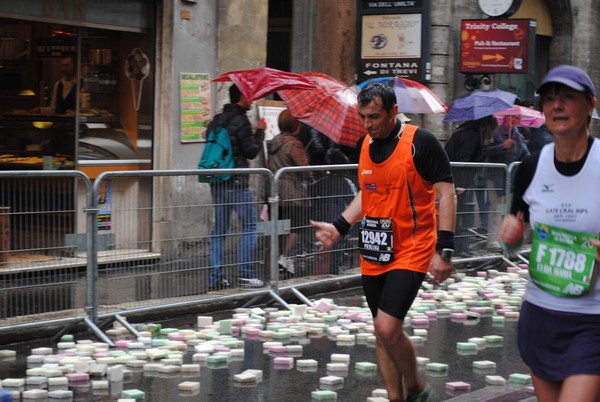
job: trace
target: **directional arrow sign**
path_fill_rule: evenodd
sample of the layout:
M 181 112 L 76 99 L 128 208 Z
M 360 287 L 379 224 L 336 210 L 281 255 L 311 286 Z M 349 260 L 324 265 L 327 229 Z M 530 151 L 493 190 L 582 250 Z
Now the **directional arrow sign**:
M 496 63 L 502 61 L 505 57 L 500 54 L 497 54 L 493 55 L 482 55 L 482 59 L 483 61 L 487 61 L 494 60 Z

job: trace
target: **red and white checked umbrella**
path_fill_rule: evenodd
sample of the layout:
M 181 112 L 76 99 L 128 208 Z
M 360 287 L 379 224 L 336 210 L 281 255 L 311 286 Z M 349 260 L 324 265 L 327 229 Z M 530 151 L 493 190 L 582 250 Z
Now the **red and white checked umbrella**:
M 371 82 L 381 82 L 393 86 L 396 95 L 399 112 L 416 114 L 425 113 L 446 113 L 448 110 L 447 106 L 440 100 L 436 94 L 423 84 L 412 80 L 398 77 L 378 77 L 364 82 L 356 86 L 359 91 Z
M 517 115 L 521 116 L 521 120 L 518 126 L 533 127 L 539 127 L 546 121 L 544 115 L 540 111 L 530 108 L 518 105 L 514 105 L 508 109 L 507 109 L 494 113 L 494 115 L 498 120 L 499 125 L 503 124 L 504 117 L 507 116 Z
M 357 105 L 357 94 L 354 89 L 335 79 L 325 74 L 313 72 L 299 73 L 316 87 L 308 90 L 294 89 L 285 89 L 277 91 L 294 117 L 320 131 L 339 144 L 354 147 L 359 139 L 364 136 L 365 132 L 360 120 Z

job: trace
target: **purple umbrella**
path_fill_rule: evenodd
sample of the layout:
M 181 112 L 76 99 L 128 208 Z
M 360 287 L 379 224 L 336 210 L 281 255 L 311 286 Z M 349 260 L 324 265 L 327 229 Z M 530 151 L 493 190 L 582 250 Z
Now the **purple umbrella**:
M 479 119 L 493 114 L 500 111 L 505 110 L 513 106 L 517 96 L 512 93 L 496 89 L 488 91 L 476 91 L 465 97 L 454 100 L 443 122 L 460 121 L 470 121 Z

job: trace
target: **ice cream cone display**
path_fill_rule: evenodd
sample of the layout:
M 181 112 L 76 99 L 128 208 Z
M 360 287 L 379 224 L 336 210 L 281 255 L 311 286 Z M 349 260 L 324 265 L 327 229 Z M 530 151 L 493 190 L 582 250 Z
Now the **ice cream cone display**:
M 148 58 L 140 48 L 135 48 L 127 57 L 125 65 L 125 71 L 126 75 L 131 81 L 132 96 L 134 109 L 138 112 L 141 99 L 143 84 L 143 80 L 149 75 L 150 69 L 150 63 Z

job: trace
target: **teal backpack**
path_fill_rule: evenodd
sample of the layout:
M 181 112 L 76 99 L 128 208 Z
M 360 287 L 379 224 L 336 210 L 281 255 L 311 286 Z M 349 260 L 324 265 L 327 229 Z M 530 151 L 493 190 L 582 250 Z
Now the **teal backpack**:
M 207 135 L 206 144 L 198 164 L 198 169 L 230 169 L 235 168 L 235 163 L 233 158 L 233 154 L 229 132 L 226 128 L 217 126 L 214 130 L 210 131 Z M 198 175 L 198 181 L 204 183 L 220 183 L 228 180 L 233 176 L 230 174 L 220 174 L 216 175 Z

